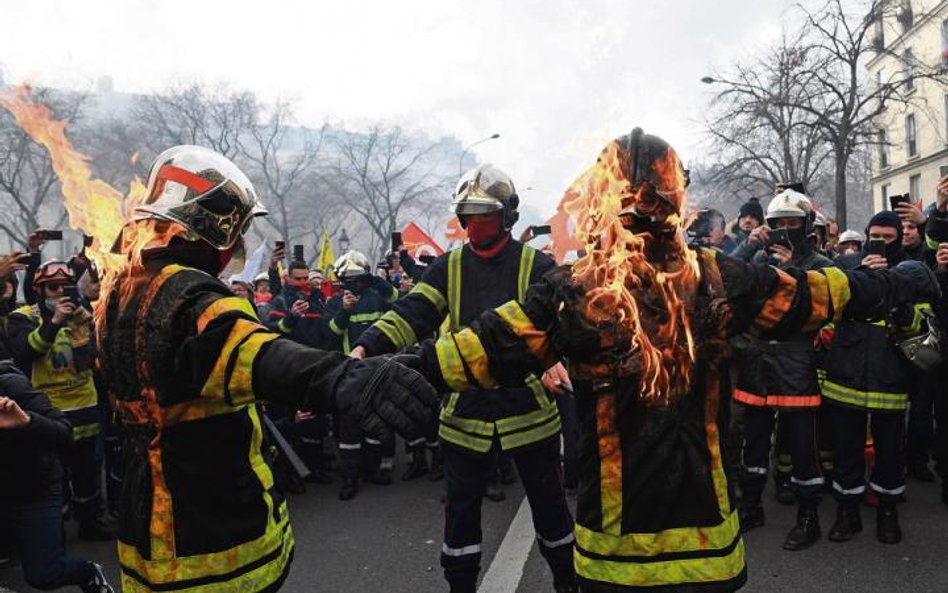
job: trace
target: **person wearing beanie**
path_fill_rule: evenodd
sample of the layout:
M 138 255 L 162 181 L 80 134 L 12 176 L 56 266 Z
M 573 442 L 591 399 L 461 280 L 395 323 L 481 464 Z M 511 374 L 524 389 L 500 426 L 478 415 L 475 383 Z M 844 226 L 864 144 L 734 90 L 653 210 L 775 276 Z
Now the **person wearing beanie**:
M 897 544 L 903 538 L 896 509 L 905 492 L 904 462 L 902 448 L 905 432 L 905 413 L 908 406 L 910 387 L 917 372 L 900 353 L 892 338 L 903 339 L 912 335 L 907 328 L 914 326 L 922 303 L 907 303 L 880 322 L 849 320 L 838 323 L 825 359 L 826 376 L 821 386 L 823 399 L 831 425 L 835 471 L 833 493 L 838 505 L 837 518 L 829 533 L 829 541 L 842 542 L 850 540 L 862 530 L 860 507 L 866 489 L 864 448 L 868 418 L 875 449 L 875 464 L 869 477 L 869 486 L 878 496 L 876 537 L 883 543 Z M 867 241 L 860 252 L 839 257 L 835 264 L 845 271 L 857 269 L 885 270 L 910 264 L 902 246 L 902 221 L 895 212 L 884 211 L 873 215 L 866 229 Z M 873 240 L 885 242 L 883 255 L 873 254 L 870 245 Z
M 736 220 L 730 221 L 727 226 L 726 232 L 736 244 L 740 244 L 746 240 L 750 232 L 764 223 L 764 211 L 762 206 L 757 198 L 751 198 L 740 207 L 739 214 Z

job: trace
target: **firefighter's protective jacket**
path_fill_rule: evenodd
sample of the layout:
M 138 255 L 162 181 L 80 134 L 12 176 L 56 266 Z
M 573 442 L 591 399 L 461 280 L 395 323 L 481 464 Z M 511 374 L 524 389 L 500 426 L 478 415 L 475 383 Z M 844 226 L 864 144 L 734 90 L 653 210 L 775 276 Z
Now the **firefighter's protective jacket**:
M 59 326 L 52 324 L 52 314 L 37 304 L 21 306 L 10 314 L 8 324 L 8 341 L 18 367 L 29 377 L 34 388 L 44 392 L 55 407 L 65 413 L 67 420 L 73 425 L 73 436 L 75 440 L 95 437 L 99 431 L 98 397 L 93 377 L 95 350 L 92 332 L 92 315 L 81 306 L 70 323 Z
M 522 301 L 529 286 L 555 266 L 550 257 L 515 240 L 511 240 L 495 257 L 488 259 L 476 256 L 467 245 L 442 255 L 429 266 L 422 281 L 375 324 L 360 337 L 358 343 L 364 346 L 369 356 L 392 352 L 412 345 L 435 332 L 445 323 L 447 329 L 455 331 L 467 326 L 486 310 L 511 300 Z M 439 435 L 443 442 L 479 453 L 487 452 L 496 436 L 505 451 L 535 444 L 559 435 L 561 424 L 555 403 L 534 375 L 527 380 L 527 388 L 453 390 L 444 398 L 439 425 Z
M 286 576 L 293 551 L 293 539 L 284 498 L 275 487 L 271 469 L 261 453 L 261 419 L 255 404 L 257 397 L 315 411 L 328 413 L 334 385 L 347 363 L 341 353 L 315 351 L 279 337 L 261 325 L 249 300 L 232 296 L 224 285 L 208 274 L 163 260 L 150 260 L 134 274 L 119 273 L 116 286 L 108 293 L 100 332 L 101 358 L 125 425 L 124 485 L 118 549 L 125 593 L 164 591 L 251 593 L 276 590 Z
M 848 316 L 879 316 L 902 288 L 891 274 L 844 273 L 835 268 L 804 272 L 750 264 L 702 250 L 699 261 L 702 280 L 689 311 L 697 347 L 690 392 L 663 405 L 649 404 L 639 398 L 636 377 L 607 377 L 596 381 L 574 380 L 580 424 L 580 485 L 575 532 L 577 574 L 594 591 L 731 592 L 746 582 L 744 554 L 737 517 L 723 467 L 720 435 L 725 431 L 726 393 L 722 393 L 721 361 L 729 336 L 754 326 L 778 336 L 813 331 L 826 322 Z M 538 372 L 565 357 L 573 376 L 578 368 L 604 366 L 613 357 L 601 347 L 606 337 L 569 304 L 575 301 L 569 268 L 559 268 L 530 289 L 524 303 L 509 302 L 473 321 L 470 328 L 424 344 L 420 363 L 429 379 L 455 391 L 478 386 L 521 385 L 526 372 Z

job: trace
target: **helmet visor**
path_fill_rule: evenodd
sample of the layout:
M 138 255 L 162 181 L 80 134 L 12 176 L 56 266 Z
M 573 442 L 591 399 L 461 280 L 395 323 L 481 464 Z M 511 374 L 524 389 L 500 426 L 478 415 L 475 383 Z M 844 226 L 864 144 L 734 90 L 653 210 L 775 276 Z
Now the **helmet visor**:
M 503 205 L 497 200 L 493 198 L 479 199 L 473 199 L 468 198 L 455 201 L 452 205 L 452 211 L 458 215 L 469 215 L 486 214 L 499 211 L 503 209 Z
M 253 219 L 253 205 L 241 199 L 239 192 L 226 183 L 196 200 L 170 210 L 169 213 L 205 240 L 218 249 L 226 249 L 234 245 L 239 237 L 248 231 Z

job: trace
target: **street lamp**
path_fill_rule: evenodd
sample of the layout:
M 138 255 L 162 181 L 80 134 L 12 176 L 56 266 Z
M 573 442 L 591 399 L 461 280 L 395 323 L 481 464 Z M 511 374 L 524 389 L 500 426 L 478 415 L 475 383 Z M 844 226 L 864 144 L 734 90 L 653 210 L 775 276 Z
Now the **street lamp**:
M 459 159 L 459 178 L 463 173 L 463 161 L 464 157 L 470 149 L 485 142 L 501 137 L 499 133 L 495 133 L 491 135 L 475 142 L 467 146 L 463 149 Z
M 700 79 L 702 83 L 707 84 L 711 84 L 719 81 L 710 76 L 705 76 Z
M 350 244 L 350 240 L 346 233 L 345 229 L 343 228 L 340 233 L 338 240 L 338 245 L 341 253 L 343 254 L 347 252 L 349 248 Z

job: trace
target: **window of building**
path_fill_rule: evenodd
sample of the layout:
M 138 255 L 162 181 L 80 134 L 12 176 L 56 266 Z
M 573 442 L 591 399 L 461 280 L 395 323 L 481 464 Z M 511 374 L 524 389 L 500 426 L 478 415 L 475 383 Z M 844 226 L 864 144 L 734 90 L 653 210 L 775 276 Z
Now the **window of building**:
M 914 57 L 911 49 L 907 49 L 903 52 L 902 59 L 903 87 L 905 91 L 911 91 L 915 89 L 914 76 Z
M 911 175 L 909 181 L 909 193 L 911 197 L 913 202 L 919 201 L 920 197 L 920 184 L 921 174 Z
M 912 157 L 917 156 L 918 153 L 916 127 L 916 122 L 914 114 L 910 114 L 906 116 L 905 123 L 905 133 L 907 153 L 908 157 Z
M 890 184 L 886 184 L 881 187 L 881 201 L 883 205 L 883 208 L 889 208 L 889 201 L 888 199 L 890 191 Z
M 945 143 L 948 144 L 948 94 L 946 94 L 944 98 L 944 106 L 945 128 L 944 132 L 945 134 Z
M 878 155 L 880 168 L 885 168 L 889 166 L 889 152 L 888 135 L 886 129 L 880 129 L 878 133 L 879 152 Z
M 910 0 L 903 0 L 897 16 L 898 20 L 902 26 L 903 33 L 911 29 L 914 23 L 914 16 Z

